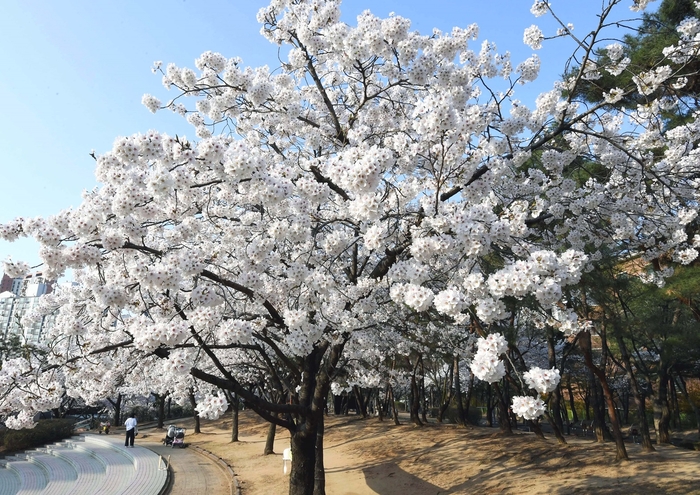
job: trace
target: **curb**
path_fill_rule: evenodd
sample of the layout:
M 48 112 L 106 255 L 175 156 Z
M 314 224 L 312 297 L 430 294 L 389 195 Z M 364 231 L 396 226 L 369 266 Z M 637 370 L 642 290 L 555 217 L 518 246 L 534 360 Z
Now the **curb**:
M 230 491 L 231 495 L 241 495 L 241 491 L 240 486 L 232 467 L 225 460 L 206 450 L 196 445 L 188 444 L 187 447 L 193 449 L 199 454 L 208 458 L 218 464 L 228 476 L 230 480 Z

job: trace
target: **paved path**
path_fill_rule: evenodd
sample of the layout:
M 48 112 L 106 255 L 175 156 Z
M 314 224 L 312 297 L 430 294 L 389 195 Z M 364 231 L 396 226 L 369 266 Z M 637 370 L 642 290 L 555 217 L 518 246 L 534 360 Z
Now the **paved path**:
M 153 428 L 140 429 L 135 443 L 151 450 L 161 455 L 166 459 L 170 456 L 173 480 L 171 488 L 167 493 L 171 495 L 232 495 L 231 480 L 222 467 L 206 456 L 199 453 L 193 448 L 177 448 L 167 447 L 162 444 L 162 439 L 165 435 L 165 431 Z M 123 435 L 122 431 L 116 430 L 115 433 Z

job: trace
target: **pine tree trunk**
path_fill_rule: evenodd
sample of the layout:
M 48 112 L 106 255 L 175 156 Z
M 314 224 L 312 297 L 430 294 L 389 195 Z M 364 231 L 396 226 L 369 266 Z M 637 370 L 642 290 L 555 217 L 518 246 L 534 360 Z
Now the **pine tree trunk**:
M 630 385 L 632 394 L 637 408 L 637 413 L 639 417 L 639 431 L 642 441 L 642 447 L 645 452 L 651 452 L 655 450 L 651 441 L 649 427 L 645 407 L 645 398 L 640 388 L 636 376 L 633 371 L 631 359 L 624 339 L 618 334 L 616 338 L 620 353 Z
M 613 430 L 613 434 L 616 445 L 616 460 L 629 460 L 620 427 L 616 412 L 613 395 L 608 385 L 604 371 L 593 364 L 591 348 L 591 337 L 589 331 L 579 333 L 579 344 L 584 356 L 584 360 L 588 368 L 598 379 L 602 388 Z M 607 429 L 605 423 L 603 413 L 602 423 L 597 426 Z M 598 423 L 601 418 L 599 416 L 596 418 Z M 605 351 L 606 345 L 604 341 L 603 346 Z
M 570 377 L 569 375 L 567 382 L 567 389 L 569 397 L 570 407 L 571 412 L 572 410 L 572 420 L 575 424 L 579 422 L 578 414 L 576 409 L 575 400 L 571 383 Z
M 697 404 L 693 399 L 688 393 L 686 385 L 684 379 L 679 373 L 678 376 L 681 391 L 686 400 L 690 405 L 694 413 L 698 433 L 700 434 L 700 409 Z
M 661 358 L 659 365 L 657 384 L 657 393 L 653 403 L 654 417 L 658 445 L 666 444 L 670 443 L 670 434 L 669 430 L 670 414 L 668 403 L 668 367 L 666 362 Z

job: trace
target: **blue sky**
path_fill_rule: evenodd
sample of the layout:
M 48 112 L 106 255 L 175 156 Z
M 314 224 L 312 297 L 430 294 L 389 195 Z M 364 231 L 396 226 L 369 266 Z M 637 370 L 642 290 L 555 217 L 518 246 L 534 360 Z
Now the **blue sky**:
M 172 134 L 194 134 L 184 120 L 166 111 L 151 114 L 140 103 L 143 93 L 151 93 L 167 101 L 169 94 L 150 70 L 155 60 L 192 67 L 195 58 L 207 50 L 218 51 L 228 57 L 241 56 L 245 65 L 277 65 L 277 48 L 260 36 L 255 14 L 266 2 L 259 0 L 124 0 L 117 2 L 94 0 L 4 0 L 0 26 L 0 97 L 4 109 L 0 127 L 0 224 L 17 217 L 47 216 L 80 204 L 82 191 L 97 186 L 93 174 L 94 161 L 88 154 L 94 149 L 98 154 L 109 150 L 116 137 L 154 129 Z M 551 20 L 530 15 L 531 0 L 433 0 L 429 2 L 389 0 L 349 0 L 342 3 L 343 20 L 354 25 L 356 15 L 367 8 L 382 18 L 393 12 L 411 19 L 413 28 L 427 34 L 435 27 L 445 31 L 476 22 L 480 27 L 480 38 L 496 42 L 500 51 L 511 51 L 515 64 L 534 53 L 521 41 L 524 29 L 535 23 L 548 35 L 556 30 Z M 525 101 L 532 100 L 537 93 L 551 89 L 574 45 L 557 39 L 538 52 L 543 62 L 541 78 L 519 97 Z M 574 22 L 576 35 L 588 32 L 596 21 L 595 15 L 603 0 L 556 0 L 551 3 L 564 22 Z M 38 245 L 32 241 L 0 242 L 0 261 L 8 257 L 38 264 Z M 619 11 L 623 16 L 632 17 L 626 1 Z

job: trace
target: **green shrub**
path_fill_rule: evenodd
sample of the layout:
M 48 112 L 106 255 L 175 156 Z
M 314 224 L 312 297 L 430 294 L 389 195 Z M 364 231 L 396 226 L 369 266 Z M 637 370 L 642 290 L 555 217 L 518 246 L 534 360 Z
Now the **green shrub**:
M 7 452 L 14 452 L 26 450 L 38 447 L 65 439 L 71 437 L 73 433 L 74 420 L 70 419 L 53 419 L 49 420 L 41 420 L 33 429 L 11 430 L 4 430 L 2 437 L 2 442 Z

